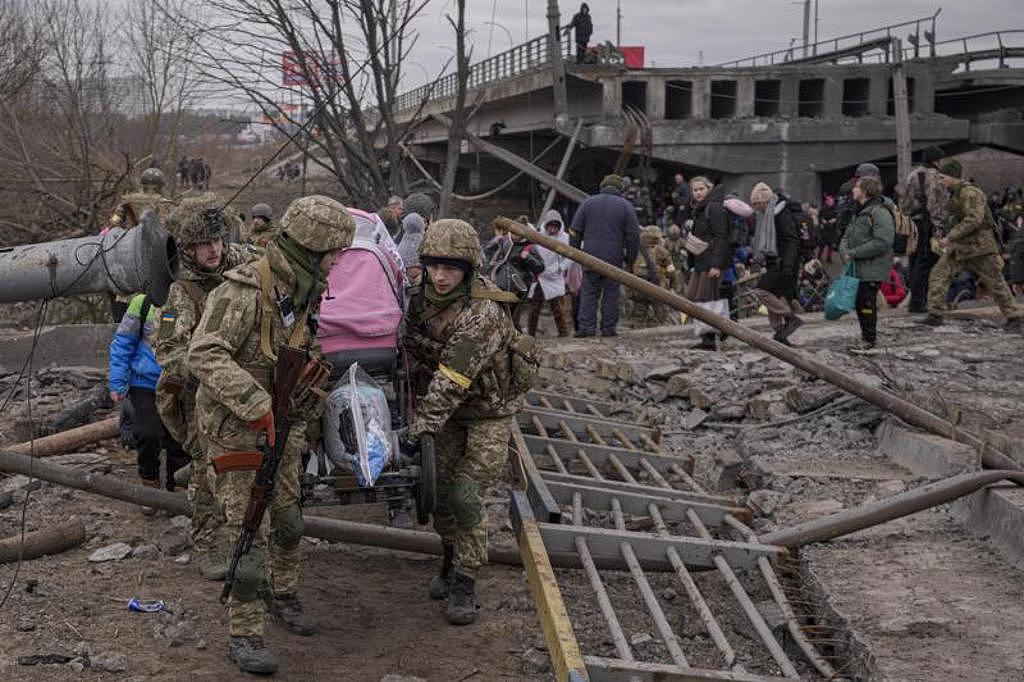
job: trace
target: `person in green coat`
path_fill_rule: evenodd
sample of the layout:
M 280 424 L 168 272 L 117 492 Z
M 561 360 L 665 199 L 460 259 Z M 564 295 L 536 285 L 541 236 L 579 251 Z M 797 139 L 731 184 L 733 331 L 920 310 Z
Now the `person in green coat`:
M 861 331 L 862 342 L 849 350 L 854 353 L 871 354 L 876 353 L 877 333 L 877 297 L 881 282 L 888 279 L 892 265 L 895 225 L 892 212 L 882 193 L 882 185 L 879 177 L 865 176 L 858 179 L 853 188 L 853 197 L 859 208 L 844 234 L 840 246 L 840 254 L 844 262 L 853 264 L 854 275 L 860 279 L 856 302 L 856 311 Z

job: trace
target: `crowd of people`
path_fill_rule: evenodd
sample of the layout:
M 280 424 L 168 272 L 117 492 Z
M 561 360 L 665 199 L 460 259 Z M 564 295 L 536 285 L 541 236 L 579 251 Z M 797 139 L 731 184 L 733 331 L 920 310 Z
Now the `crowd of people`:
M 788 345 L 809 307 L 804 288 L 828 283 L 831 262 L 857 277 L 854 310 L 861 329 L 854 353 L 874 353 L 878 343 L 878 305 L 908 303 L 926 325 L 942 325 L 949 299 L 964 276 L 986 290 L 1007 317 L 1007 330 L 1020 331 L 1023 321 L 1003 273 L 1007 254 L 1009 280 L 1019 291 L 1024 203 L 1020 190 L 989 196 L 965 178 L 957 160 L 916 168 L 897 188 L 896 202 L 886 196 L 877 166 L 862 163 L 837 197 L 825 196 L 820 208 L 800 202 L 760 181 L 742 198 L 706 177 L 676 176 L 660 221 L 648 224 L 651 192 L 637 192 L 635 183 L 611 173 L 568 220 L 557 210 L 517 218 L 524 230 L 497 219 L 487 240 L 467 221 L 437 217 L 434 201 L 427 195 L 392 196 L 375 214 L 347 207 L 324 195 L 294 200 L 278 221 L 270 204 L 254 204 L 246 222 L 213 193 L 194 193 L 176 203 L 163 197 L 163 175 L 154 168 L 142 173 L 142 190 L 124 195 L 107 226 L 133 227 L 145 211 L 153 211 L 172 233 L 179 248 L 181 271 L 161 309 L 144 293 L 111 303 L 119 324 L 110 347 L 110 398 L 131 404 L 131 437 L 142 485 L 177 490 L 175 471 L 190 462 L 188 486 L 195 565 L 208 580 L 226 580 L 228 555 L 246 516 L 255 469 L 217 463 L 225 453 L 250 455 L 282 437 L 282 459 L 266 523 L 234 575 L 228 606 L 229 654 L 242 671 L 269 673 L 278 663 L 262 639 L 264 614 L 269 611 L 291 632 L 306 636 L 317 630 L 298 598 L 302 519 L 299 477 L 301 457 L 318 431 L 319 407 L 296 403 L 290 431 L 277 430 L 271 396 L 276 353 L 284 346 L 311 347 L 318 334 L 322 300 L 334 300 L 327 286 L 340 253 L 355 244 L 370 244 L 401 275 L 396 291 L 405 322 L 393 332 L 407 356 L 410 389 L 417 398 L 417 412 L 397 438 L 409 452 L 428 435 L 437 441 L 438 503 L 433 522 L 442 539 L 442 567 L 427 589 L 432 599 L 447 600 L 447 619 L 455 625 L 474 622 L 476 578 L 486 559 L 486 492 L 502 471 L 511 416 L 518 410 L 538 362 L 531 354 L 543 310 L 550 310 L 558 337 L 616 336 L 622 309 L 640 326 L 680 322 L 661 302 L 632 289 L 624 301 L 611 269 L 624 269 L 721 315 L 736 316 L 743 286 L 771 321 L 775 342 Z M 580 249 L 592 259 L 589 268 L 523 236 L 530 229 Z M 714 351 L 724 339 L 714 327 L 703 325 L 695 348 Z

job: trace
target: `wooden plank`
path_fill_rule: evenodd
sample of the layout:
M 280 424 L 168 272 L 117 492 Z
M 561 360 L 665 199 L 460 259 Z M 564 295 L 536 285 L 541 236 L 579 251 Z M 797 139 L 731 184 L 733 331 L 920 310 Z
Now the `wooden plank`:
M 575 538 L 584 536 L 596 564 L 626 570 L 627 566 L 622 556 L 621 545 L 624 541 L 631 545 L 644 569 L 660 571 L 675 571 L 666 553 L 667 547 L 674 547 L 687 567 L 701 569 L 715 568 L 714 558 L 722 555 L 733 567 L 744 568 L 755 566 L 758 558 L 765 557 L 774 562 L 785 551 L 782 547 L 750 543 L 686 537 L 661 537 L 654 534 L 589 527 L 540 523 L 539 526 L 549 555 L 575 553 Z
M 560 682 L 582 682 L 589 679 L 571 623 L 536 521 L 532 516 L 528 502 L 521 491 L 514 491 L 512 507 L 516 521 L 518 542 L 523 562 L 540 619 L 542 629 L 556 679 Z

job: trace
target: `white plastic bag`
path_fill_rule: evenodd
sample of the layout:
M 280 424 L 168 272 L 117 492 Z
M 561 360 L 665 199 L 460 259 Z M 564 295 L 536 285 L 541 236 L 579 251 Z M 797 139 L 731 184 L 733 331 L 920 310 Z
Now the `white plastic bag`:
M 355 474 L 360 487 L 372 487 L 377 479 L 393 458 L 393 451 L 390 437 L 391 423 L 390 411 L 385 394 L 375 380 L 359 367 L 357 363 L 353 363 L 328 397 L 323 422 L 324 440 L 326 452 L 331 461 Z M 350 423 L 354 442 L 347 448 L 341 430 L 348 427 L 344 422 Z
M 729 299 L 718 299 L 718 300 L 706 302 L 697 302 L 696 304 L 712 313 L 728 319 L 730 318 Z M 717 334 L 721 333 L 716 329 L 694 317 L 694 334 L 698 337 L 707 334 Z

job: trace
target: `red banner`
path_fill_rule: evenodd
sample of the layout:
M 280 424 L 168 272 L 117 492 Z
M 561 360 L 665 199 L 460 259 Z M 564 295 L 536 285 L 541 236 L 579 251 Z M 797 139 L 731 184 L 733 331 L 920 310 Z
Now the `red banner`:
M 326 76 L 338 79 L 340 62 L 335 53 L 331 55 L 329 65 L 325 64 L 323 55 L 315 53 L 308 53 L 303 56 L 306 62 L 305 70 L 300 59 L 294 51 L 284 51 L 281 55 L 282 83 L 285 86 L 309 86 L 311 81 L 321 81 Z
M 630 69 L 643 69 L 645 60 L 645 50 L 644 46 L 619 46 L 617 49 L 622 53 L 625 60 L 626 67 Z

